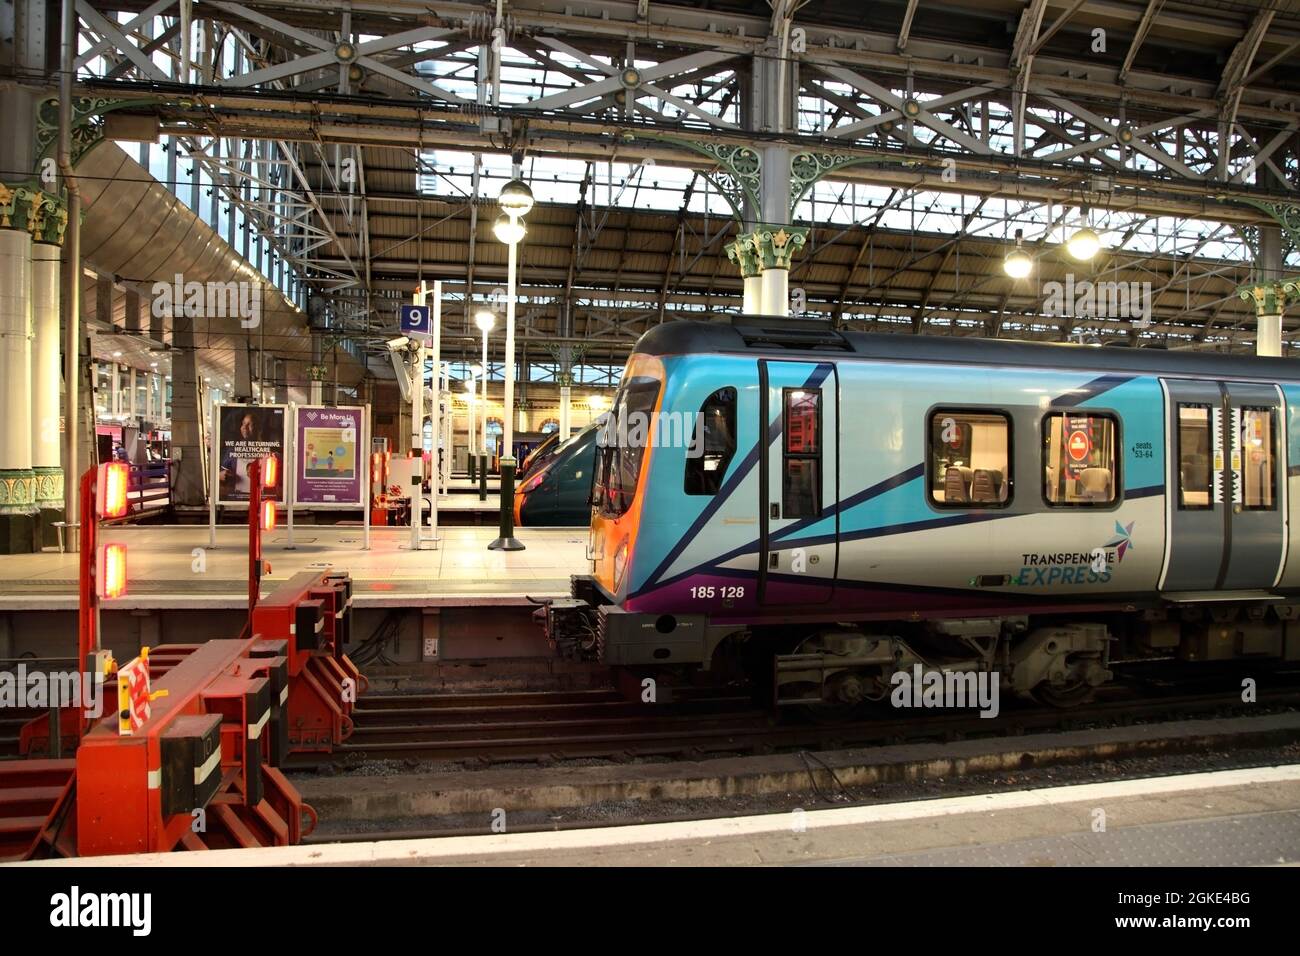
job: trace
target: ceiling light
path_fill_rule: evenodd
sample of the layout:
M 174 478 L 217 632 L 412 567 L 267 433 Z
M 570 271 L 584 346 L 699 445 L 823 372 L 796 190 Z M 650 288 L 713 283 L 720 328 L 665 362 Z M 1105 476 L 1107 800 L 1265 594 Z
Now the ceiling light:
M 498 200 L 500 207 L 508 214 L 514 217 L 521 217 L 526 215 L 534 205 L 534 199 L 531 189 L 522 180 L 514 179 L 506 184 L 502 189 Z
M 518 219 L 504 213 L 496 219 L 493 228 L 496 238 L 507 245 L 515 245 L 523 239 L 526 233 L 525 225 Z
M 1004 259 L 1004 270 L 1008 276 L 1014 279 L 1023 279 L 1031 273 L 1033 265 L 1031 257 L 1022 249 L 1023 230 L 1017 229 L 1015 234 L 1016 246 Z
M 1066 244 L 1067 250 L 1072 257 L 1080 261 L 1087 261 L 1092 259 L 1100 249 L 1101 241 L 1097 233 L 1087 225 L 1072 234 Z
M 489 310 L 484 309 L 477 312 L 475 316 L 475 321 L 477 326 L 482 332 L 486 333 L 491 331 L 495 325 L 496 319 L 495 313 Z

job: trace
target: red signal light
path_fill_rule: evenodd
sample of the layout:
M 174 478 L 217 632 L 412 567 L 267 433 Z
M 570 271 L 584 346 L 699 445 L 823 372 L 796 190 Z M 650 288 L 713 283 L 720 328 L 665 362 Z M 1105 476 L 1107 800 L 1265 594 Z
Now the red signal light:
M 97 556 L 97 564 L 96 583 L 98 596 L 102 599 L 111 599 L 125 595 L 127 590 L 127 549 L 125 545 L 116 543 L 106 543 L 100 547 Z
M 274 488 L 278 480 L 278 472 L 279 462 L 277 457 L 273 455 L 263 459 L 262 464 L 262 483 L 264 488 Z
M 273 531 L 276 526 L 276 522 L 277 514 L 274 500 L 267 500 L 262 503 L 261 510 L 261 527 L 263 531 Z
M 102 518 L 110 518 L 121 517 L 127 513 L 127 494 L 129 482 L 129 465 L 119 462 L 98 465 L 96 480 L 96 507 L 97 515 Z

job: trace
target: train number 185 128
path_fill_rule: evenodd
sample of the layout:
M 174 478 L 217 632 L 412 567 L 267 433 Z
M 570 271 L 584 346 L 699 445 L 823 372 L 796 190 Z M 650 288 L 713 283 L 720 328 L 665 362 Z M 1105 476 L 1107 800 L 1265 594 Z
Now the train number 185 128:
M 710 599 L 718 597 L 725 599 L 744 598 L 745 588 L 742 584 L 733 586 L 697 586 L 690 589 L 691 597 L 697 599 Z

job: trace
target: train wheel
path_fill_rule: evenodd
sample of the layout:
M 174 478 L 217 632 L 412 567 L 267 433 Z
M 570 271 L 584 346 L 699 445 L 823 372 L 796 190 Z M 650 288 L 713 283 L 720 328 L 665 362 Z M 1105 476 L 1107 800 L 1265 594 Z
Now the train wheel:
M 1046 705 L 1062 709 L 1066 709 L 1078 706 L 1086 702 L 1092 698 L 1095 688 L 1083 681 L 1078 681 L 1067 684 L 1054 686 L 1046 682 L 1040 683 L 1033 693 L 1035 698 Z

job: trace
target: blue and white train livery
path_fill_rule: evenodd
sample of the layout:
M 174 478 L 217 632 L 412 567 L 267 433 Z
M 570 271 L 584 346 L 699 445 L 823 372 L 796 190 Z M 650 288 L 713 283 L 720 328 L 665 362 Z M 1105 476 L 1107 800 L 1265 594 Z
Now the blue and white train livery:
M 620 666 L 687 665 L 708 668 L 745 657 L 774 672 L 776 700 L 850 703 L 878 695 L 896 669 L 913 666 L 996 671 L 1013 690 L 1062 703 L 1078 701 L 1107 678 L 1114 653 L 1206 659 L 1254 655 L 1300 659 L 1300 556 L 1289 529 L 1300 486 L 1300 369 L 1287 360 L 1175 351 L 845 333 L 819 322 L 740 317 L 731 321 L 666 323 L 643 336 L 629 361 L 612 413 L 614 439 L 599 450 L 592 494 L 592 575 L 575 579 L 574 599 L 547 609 L 550 637 Z M 634 418 L 648 428 L 618 428 Z

